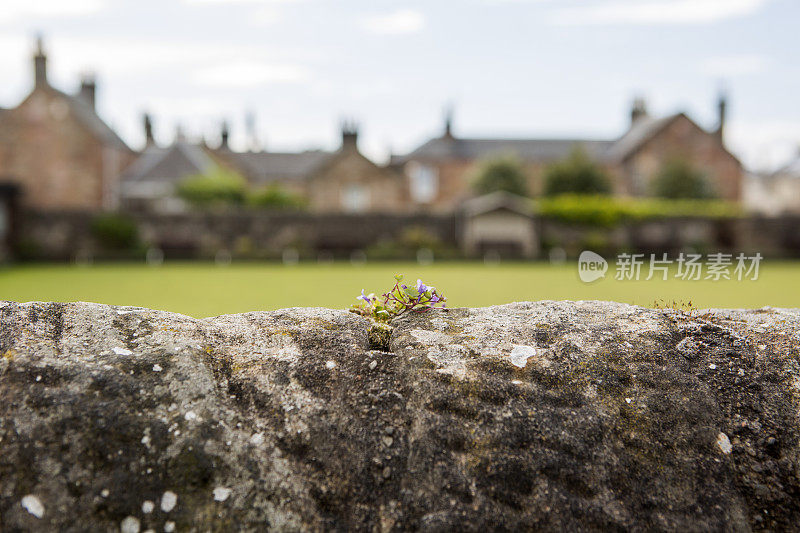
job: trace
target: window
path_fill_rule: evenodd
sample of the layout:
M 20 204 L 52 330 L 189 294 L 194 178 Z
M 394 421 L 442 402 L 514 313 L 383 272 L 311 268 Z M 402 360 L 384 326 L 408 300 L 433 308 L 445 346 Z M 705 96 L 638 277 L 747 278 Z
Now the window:
M 420 203 L 428 203 L 434 200 L 438 193 L 438 173 L 436 168 L 428 165 L 413 162 L 409 164 L 408 172 L 410 179 L 410 190 L 413 201 Z
M 342 196 L 342 204 L 344 209 L 349 212 L 358 212 L 365 211 L 369 205 L 369 192 L 366 187 L 360 184 L 350 184 L 345 186 Z

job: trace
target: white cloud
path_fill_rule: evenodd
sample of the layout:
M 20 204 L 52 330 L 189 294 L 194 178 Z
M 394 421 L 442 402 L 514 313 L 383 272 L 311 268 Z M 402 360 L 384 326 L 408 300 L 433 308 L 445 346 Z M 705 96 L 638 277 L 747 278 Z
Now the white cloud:
M 105 0 L 3 0 L 0 12 L 0 23 L 37 18 L 73 16 L 87 15 L 101 10 L 105 5 Z
M 719 78 L 730 78 L 744 76 L 761 73 L 769 68 L 770 60 L 768 57 L 758 54 L 740 54 L 738 55 L 731 55 L 712 57 L 705 60 L 700 63 L 699 67 L 702 72 Z
M 372 33 L 386 35 L 394 35 L 415 33 L 420 31 L 424 28 L 426 21 L 424 16 L 421 12 L 410 9 L 403 9 L 384 15 L 373 15 L 362 18 L 361 23 L 361 27 L 365 30 Z
M 194 73 L 193 80 L 202 85 L 217 87 L 234 88 L 249 87 L 274 83 L 294 83 L 306 81 L 311 77 L 310 72 L 307 68 L 300 65 L 282 64 L 267 64 L 257 61 L 238 61 L 231 63 L 221 63 L 213 66 L 201 68 Z
M 564 8 L 554 12 L 553 22 L 566 25 L 619 25 L 623 24 L 644 25 L 689 24 L 704 24 L 749 15 L 758 11 L 767 4 L 769 0 L 617 0 L 603 2 L 577 7 Z

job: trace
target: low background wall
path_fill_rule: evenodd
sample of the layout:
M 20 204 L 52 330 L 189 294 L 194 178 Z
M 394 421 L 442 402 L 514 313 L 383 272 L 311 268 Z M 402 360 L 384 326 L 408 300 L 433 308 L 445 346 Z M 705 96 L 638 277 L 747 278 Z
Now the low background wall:
M 158 248 L 169 258 L 213 258 L 220 252 L 239 258 L 279 258 L 286 249 L 296 250 L 301 258 L 346 257 L 358 250 L 368 250 L 380 243 L 398 243 L 410 229 L 449 251 L 447 257 L 464 256 L 462 233 L 465 226 L 461 215 L 313 215 L 287 212 L 193 213 L 174 215 L 126 214 L 136 225 L 142 245 L 135 250 L 116 251 L 104 249 L 92 233 L 92 221 L 98 214 L 86 212 L 43 212 L 27 211 L 20 213 L 14 240 L 17 256 L 22 259 L 69 260 L 84 257 L 106 258 L 143 257 L 147 248 Z M 703 218 L 669 218 L 622 224 L 609 228 L 575 225 L 540 217 L 534 220 L 541 241 L 534 243 L 537 252 L 549 253 L 555 251 L 561 256 L 574 257 L 586 248 L 607 256 L 628 251 L 676 254 L 681 251 L 692 250 L 699 253 L 724 252 L 759 252 L 765 257 L 784 258 L 800 258 L 800 217 L 723 219 Z M 520 254 L 508 253 L 507 247 L 499 251 L 513 257 Z M 391 257 L 391 250 L 380 258 Z

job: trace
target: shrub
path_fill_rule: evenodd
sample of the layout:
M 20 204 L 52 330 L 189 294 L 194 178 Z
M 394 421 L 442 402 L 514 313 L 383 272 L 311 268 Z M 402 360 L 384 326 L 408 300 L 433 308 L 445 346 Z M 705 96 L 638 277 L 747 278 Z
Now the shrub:
M 568 193 L 575 194 L 608 194 L 611 190 L 608 178 L 604 170 L 592 161 L 581 147 L 577 145 L 567 158 L 550 165 L 544 172 L 544 196 L 555 196 Z
M 564 195 L 553 198 L 544 198 L 537 201 L 535 205 L 542 216 L 563 222 L 603 227 L 612 227 L 622 222 L 671 217 L 696 217 L 729 218 L 740 216 L 742 210 L 735 204 L 719 200 L 706 200 L 686 199 L 678 200 L 650 198 L 617 198 L 595 195 Z
M 653 194 L 658 197 L 676 199 L 707 199 L 715 196 L 705 175 L 693 167 L 686 161 L 682 159 L 673 159 L 666 162 L 657 173 L 652 181 Z
M 200 207 L 205 207 L 223 205 L 240 205 L 244 203 L 246 189 L 244 180 L 239 174 L 217 166 L 206 174 L 190 176 L 185 179 L 178 185 L 177 192 L 179 196 L 191 204 Z
M 473 189 L 479 194 L 487 194 L 498 191 L 504 191 L 526 197 L 528 193 L 525 173 L 518 159 L 512 156 L 500 156 L 483 162 L 476 173 L 473 182 Z
M 302 196 L 289 191 L 278 185 L 271 185 L 264 188 L 252 192 L 247 195 L 247 204 L 254 207 L 262 208 L 303 209 L 306 205 L 306 200 Z
M 125 215 L 111 213 L 99 215 L 92 220 L 90 230 L 93 237 L 102 248 L 109 250 L 130 250 L 135 248 L 138 244 L 138 229 L 134 221 Z

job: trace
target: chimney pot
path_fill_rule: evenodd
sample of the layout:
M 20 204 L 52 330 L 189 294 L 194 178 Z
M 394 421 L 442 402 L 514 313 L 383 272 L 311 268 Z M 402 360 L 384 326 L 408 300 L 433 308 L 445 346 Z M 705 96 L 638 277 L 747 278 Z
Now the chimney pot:
M 79 94 L 80 98 L 90 106 L 94 111 L 95 107 L 96 83 L 95 75 L 87 74 L 82 77 Z
M 454 138 L 452 129 L 453 119 L 453 105 L 448 105 L 445 109 L 445 125 L 443 137 L 450 139 Z
M 720 142 L 724 142 L 724 130 L 726 117 L 727 105 L 727 98 L 725 94 L 721 93 L 718 98 L 718 104 L 717 102 L 718 112 L 718 124 L 715 133 Z
M 358 133 L 358 124 L 353 120 L 344 120 L 341 127 L 342 135 L 342 149 L 357 149 Z
M 44 52 L 43 38 L 40 33 L 36 39 L 36 52 L 34 56 L 34 87 L 43 87 L 48 85 L 47 76 L 47 58 Z
M 631 126 L 635 123 L 640 119 L 645 117 L 648 115 L 646 103 L 645 99 L 642 97 L 638 97 L 634 99 L 631 110 Z
M 144 134 L 145 132 L 146 147 L 151 147 L 156 145 L 154 137 L 153 129 L 152 116 L 148 113 L 144 113 L 143 116 Z
M 229 149 L 229 126 L 227 121 L 223 121 L 221 125 L 221 131 L 220 135 L 221 139 L 220 145 L 220 149 Z

